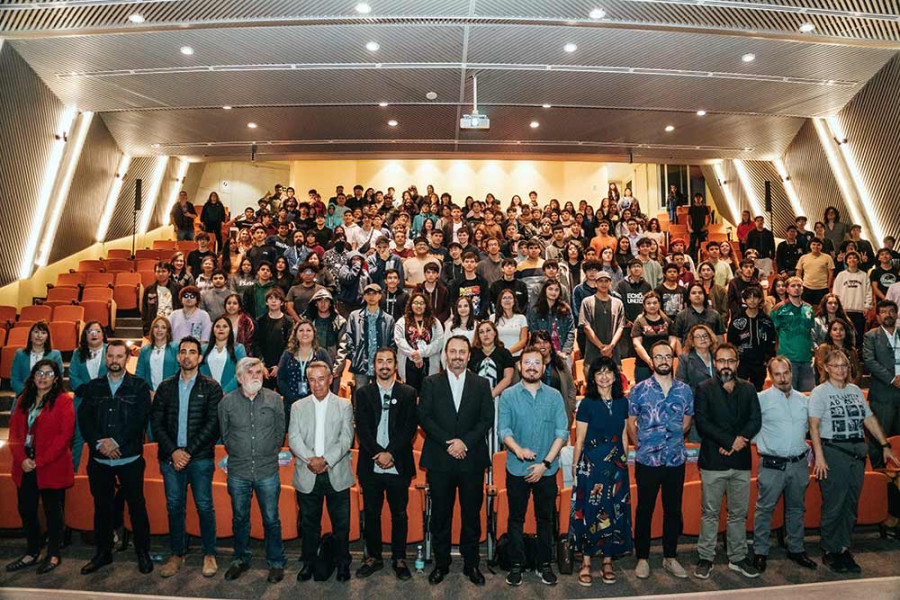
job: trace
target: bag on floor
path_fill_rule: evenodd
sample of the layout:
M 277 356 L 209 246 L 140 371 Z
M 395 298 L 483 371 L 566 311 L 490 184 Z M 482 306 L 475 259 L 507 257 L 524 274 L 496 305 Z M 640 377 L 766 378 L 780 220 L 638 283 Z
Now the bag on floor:
M 574 570 L 574 548 L 573 541 L 569 535 L 561 535 L 557 543 L 557 563 L 559 574 L 564 575 L 571 575 Z
M 320 540 L 317 553 L 314 564 L 313 577 L 315 581 L 325 581 L 330 578 L 335 568 L 335 541 L 330 533 L 324 535 Z
M 495 556 L 490 566 L 496 566 L 505 571 L 510 571 L 511 565 L 509 554 L 509 541 L 508 534 L 502 534 L 496 543 Z

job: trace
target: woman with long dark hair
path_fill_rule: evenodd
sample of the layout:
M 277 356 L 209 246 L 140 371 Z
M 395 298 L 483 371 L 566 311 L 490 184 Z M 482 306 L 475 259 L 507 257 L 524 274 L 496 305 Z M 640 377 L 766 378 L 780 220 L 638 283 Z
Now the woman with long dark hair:
M 63 502 L 66 489 L 74 484 L 71 447 L 75 422 L 75 414 L 71 396 L 65 392 L 62 370 L 56 360 L 40 359 L 31 369 L 10 421 L 9 442 L 12 454 L 12 477 L 18 489 L 18 510 L 26 533 L 27 547 L 25 555 L 5 567 L 8 572 L 18 571 L 37 564 L 43 540 L 38 514 L 39 499 L 43 505 L 47 528 L 48 545 L 46 555 L 37 572 L 42 574 L 54 570 L 61 562 L 60 552 L 63 530 Z
M 541 288 L 534 306 L 530 309 L 527 321 L 528 327 L 532 332 L 539 331 L 546 331 L 550 333 L 552 346 L 555 352 L 561 353 L 567 362 L 574 348 L 575 334 L 575 323 L 571 307 L 561 299 L 562 287 L 559 281 L 547 280 Z
M 819 382 L 827 381 L 827 373 L 825 367 L 826 357 L 831 350 L 837 349 L 843 351 L 849 360 L 850 368 L 848 382 L 858 385 L 862 374 L 862 370 L 857 349 L 855 345 L 854 327 L 845 319 L 838 317 L 829 323 L 825 339 L 816 350 L 813 361 L 816 368 Z
M 219 198 L 217 192 L 213 191 L 209 194 L 208 199 L 201 209 L 200 218 L 204 230 L 215 237 L 216 241 L 216 249 L 221 250 L 223 244 L 222 233 L 222 227 L 227 219 L 226 210 Z
M 574 488 L 572 492 L 570 531 L 577 551 L 581 551 L 583 555 L 578 581 L 581 586 L 591 586 L 591 557 L 602 556 L 603 563 L 602 582 L 612 584 L 616 581 L 612 560 L 631 552 L 633 548 L 630 497 L 630 485 L 627 463 L 626 445 L 627 435 L 625 426 L 628 418 L 628 402 L 624 395 L 620 374 L 615 361 L 607 357 L 600 357 L 592 364 L 587 377 L 587 392 L 576 413 L 576 437 L 573 461 Z
M 434 316 L 430 301 L 426 294 L 420 291 L 414 291 L 410 296 L 404 314 L 394 326 L 394 341 L 397 348 L 398 374 L 405 383 L 417 389 L 421 389 L 421 383 L 426 376 L 438 373 L 441 367 L 439 355 L 443 349 L 444 329 L 438 319 Z
M 838 251 L 841 248 L 842 244 L 849 236 L 849 230 L 850 228 L 848 224 L 840 220 L 840 212 L 835 206 L 829 206 L 824 210 L 823 221 L 825 228 L 825 237 L 832 242 L 833 248 Z
M 20 395 L 24 389 L 26 380 L 29 376 L 35 364 L 42 359 L 47 359 L 55 361 L 62 372 L 63 364 L 62 357 L 59 351 L 52 348 L 51 333 L 47 322 L 42 320 L 36 322 L 31 325 L 25 348 L 17 350 L 14 355 L 11 372 L 11 387 L 16 396 Z
M 234 330 L 228 317 L 223 315 L 217 318 L 212 325 L 212 340 L 202 348 L 203 358 L 199 368 L 200 373 L 216 380 L 220 385 L 225 395 L 238 388 L 236 378 L 236 365 L 239 360 L 247 356 L 246 350 L 242 344 L 235 342 Z
M 652 376 L 652 360 L 649 354 L 649 349 L 658 341 L 667 341 L 672 348 L 677 348 L 677 338 L 674 333 L 674 323 L 661 309 L 661 302 L 660 295 L 654 291 L 644 293 L 643 300 L 643 311 L 634 322 L 631 334 L 634 349 L 637 356 L 634 373 L 636 384 Z
M 584 279 L 582 267 L 584 256 L 583 246 L 581 242 L 575 240 L 571 240 L 565 244 L 564 253 L 564 257 L 560 262 L 562 268 L 560 275 L 565 277 L 565 281 L 566 285 L 569 290 L 574 290 Z
M 81 334 L 78 348 L 73 353 L 69 368 L 69 386 L 74 394 L 73 404 L 76 415 L 81 403 L 81 398 L 78 394 L 79 388 L 93 379 L 107 375 L 105 358 L 107 339 L 106 333 L 99 321 L 90 321 L 85 324 Z M 76 472 L 80 463 L 84 443 L 79 426 L 76 420 L 74 431 L 73 450 L 73 465 Z
M 817 348 L 818 346 L 826 341 L 830 323 L 839 318 L 849 321 L 839 297 L 831 292 L 823 296 L 819 304 L 815 308 L 815 318 L 812 334 L 813 348 Z
M 255 330 L 255 323 L 253 319 L 243 308 L 243 299 L 241 294 L 233 293 L 227 296 L 225 300 L 225 313 L 223 316 L 227 317 L 231 323 L 233 331 L 235 335 L 235 343 L 242 344 L 249 354 Z
M 500 339 L 508 351 L 515 357 L 519 355 L 526 344 L 528 333 L 528 319 L 519 310 L 515 294 L 512 288 L 504 288 L 497 296 L 497 310 L 494 316 L 494 322 L 498 330 Z
M 291 406 L 295 401 L 307 396 L 311 393 L 306 371 L 309 363 L 323 361 L 331 368 L 333 364 L 330 356 L 325 349 L 319 347 L 316 337 L 316 332 L 314 324 L 302 316 L 293 327 L 287 345 L 279 361 L 277 373 L 277 392 L 283 396 L 286 421 L 286 427 L 290 419 Z
M 237 271 L 230 277 L 229 286 L 232 291 L 243 296 L 246 290 L 252 288 L 256 281 L 256 276 L 252 261 L 245 256 L 240 259 Z
M 616 251 L 614 257 L 618 265 L 627 265 L 635 256 L 632 251 L 631 243 L 627 237 L 623 236 L 618 238 Z

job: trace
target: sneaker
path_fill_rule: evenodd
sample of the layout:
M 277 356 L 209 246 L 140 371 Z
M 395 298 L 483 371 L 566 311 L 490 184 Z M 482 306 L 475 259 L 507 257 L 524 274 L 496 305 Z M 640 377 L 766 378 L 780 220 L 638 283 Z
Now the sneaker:
M 523 580 L 522 575 L 522 569 L 521 565 L 512 565 L 509 573 L 506 578 L 506 583 L 511 586 L 520 586 Z
M 713 566 L 712 561 L 700 559 L 697 564 L 694 571 L 694 576 L 701 579 L 708 579 L 712 570 Z
M 553 571 L 551 563 L 544 563 L 540 568 L 541 582 L 547 585 L 556 585 L 558 580 L 556 575 Z
M 823 564 L 827 566 L 837 573 L 844 573 L 848 571 L 848 567 L 842 558 L 842 554 L 824 552 L 822 560 Z
M 184 557 L 176 555 L 171 555 L 160 569 L 159 573 L 164 578 L 172 577 L 181 569 L 184 563 Z
M 729 561 L 729 569 L 740 573 L 747 578 L 754 578 L 759 577 L 760 573 L 753 565 L 749 558 L 746 557 L 737 562 L 733 562 Z
M 847 571 L 847 572 L 857 574 L 861 573 L 861 568 L 855 561 L 852 555 L 848 550 L 844 550 L 844 551 L 839 558 L 843 563 Z
M 647 579 L 650 575 L 650 568 L 649 563 L 647 559 L 639 559 L 636 566 L 635 570 L 635 574 L 637 578 L 642 579 Z
M 663 561 L 664 569 L 672 575 L 677 578 L 687 578 L 688 576 L 686 571 L 675 558 L 668 558 Z

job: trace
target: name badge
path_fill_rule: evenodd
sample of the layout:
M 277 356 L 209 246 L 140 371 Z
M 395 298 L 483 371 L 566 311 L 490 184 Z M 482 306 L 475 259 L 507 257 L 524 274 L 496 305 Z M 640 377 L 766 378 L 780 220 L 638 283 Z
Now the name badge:
M 305 397 L 309 394 L 308 387 L 308 382 L 305 381 L 300 383 L 299 388 L 299 393 L 301 397 Z

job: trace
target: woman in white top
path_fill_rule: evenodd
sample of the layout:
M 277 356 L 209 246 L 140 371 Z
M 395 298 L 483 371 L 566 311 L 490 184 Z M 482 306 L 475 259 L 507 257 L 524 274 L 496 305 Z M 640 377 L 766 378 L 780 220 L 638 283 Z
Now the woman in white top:
M 406 306 L 405 313 L 396 323 L 394 329 L 394 341 L 397 348 L 398 360 L 398 373 L 405 383 L 419 389 L 424 378 L 429 375 L 438 373 L 440 369 L 440 354 L 443 347 L 444 330 L 438 319 L 434 317 L 430 301 L 425 293 L 416 291 L 411 294 Z
M 155 394 L 156 389 L 163 379 L 176 375 L 180 369 L 177 360 L 177 348 L 172 343 L 173 339 L 171 326 L 167 317 L 159 316 L 152 321 L 150 331 L 150 343 L 140 349 L 135 375 L 148 383 L 151 389 L 151 394 Z
M 499 337 L 506 349 L 515 357 L 519 355 L 527 343 L 528 333 L 528 324 L 526 316 L 518 311 L 515 295 L 512 289 L 508 288 L 501 291 L 498 300 L 498 307 L 494 322 L 499 333 Z
M 229 317 L 221 316 L 212 325 L 212 339 L 210 344 L 204 345 L 202 350 L 204 358 L 200 365 L 200 373 L 216 380 L 220 385 L 225 395 L 238 388 L 235 374 L 237 361 L 247 356 L 243 345 L 235 342 L 235 337 Z
M 476 321 L 473 315 L 473 306 L 471 298 L 467 296 L 461 296 L 452 308 L 452 315 L 444 324 L 444 341 L 460 334 L 468 338 L 471 344 L 474 338 Z

